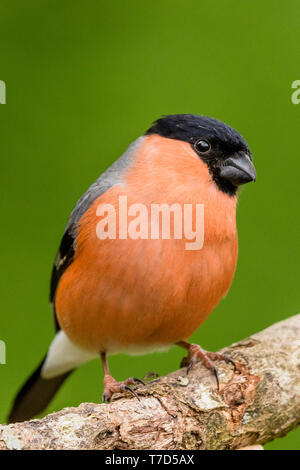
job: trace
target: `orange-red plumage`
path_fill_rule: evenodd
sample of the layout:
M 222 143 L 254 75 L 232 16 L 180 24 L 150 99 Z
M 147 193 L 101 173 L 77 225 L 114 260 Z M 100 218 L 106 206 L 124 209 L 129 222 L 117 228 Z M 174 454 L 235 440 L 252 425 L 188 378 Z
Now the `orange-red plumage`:
M 161 346 L 167 346 L 189 337 L 200 325 L 227 292 L 231 284 L 237 260 L 236 197 L 230 197 L 217 189 L 205 164 L 198 157 L 188 143 L 169 139 L 154 135 L 147 137 L 136 153 L 134 165 L 125 173 L 123 185 L 112 188 L 98 198 L 80 220 L 77 236 L 77 245 L 74 261 L 64 274 L 60 282 L 56 296 L 56 310 L 60 325 L 72 341 L 84 348 L 95 351 L 146 350 Z M 95 232 L 99 219 L 95 213 L 100 203 L 108 203 L 117 206 L 119 195 L 127 195 L 129 205 L 138 202 L 150 207 L 151 203 L 204 204 L 204 218 L 205 235 L 203 249 L 196 251 L 185 250 L 185 240 L 122 240 L 116 239 L 99 240 Z

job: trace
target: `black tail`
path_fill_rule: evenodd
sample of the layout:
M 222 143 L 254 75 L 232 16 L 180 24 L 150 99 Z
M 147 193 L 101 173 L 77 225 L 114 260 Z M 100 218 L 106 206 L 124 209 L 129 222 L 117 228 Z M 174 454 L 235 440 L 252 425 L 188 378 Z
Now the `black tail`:
M 15 399 L 10 413 L 8 419 L 8 423 L 20 422 L 28 420 L 43 412 L 67 377 L 73 372 L 69 371 L 63 374 L 53 378 L 47 379 L 41 377 L 40 372 L 45 361 L 45 357 L 42 362 L 19 391 Z

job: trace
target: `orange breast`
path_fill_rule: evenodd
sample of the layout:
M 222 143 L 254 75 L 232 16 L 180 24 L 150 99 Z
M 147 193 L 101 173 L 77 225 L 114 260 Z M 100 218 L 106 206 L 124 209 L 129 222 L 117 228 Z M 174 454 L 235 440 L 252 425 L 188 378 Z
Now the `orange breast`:
M 237 258 L 237 236 L 235 219 L 236 201 L 218 190 L 212 181 L 205 164 L 200 160 L 187 143 L 151 136 L 146 139 L 139 151 L 134 165 L 126 172 L 124 184 L 113 187 L 97 199 L 80 220 L 74 261 L 65 272 L 59 284 L 56 296 L 56 309 L 59 323 L 71 340 L 88 350 L 113 352 L 118 351 L 152 349 L 188 338 L 201 324 L 229 289 L 234 274 Z M 119 196 L 127 196 L 128 207 L 135 202 L 147 206 L 150 224 L 151 204 L 204 204 L 204 245 L 201 250 L 191 251 L 185 249 L 186 240 L 118 239 L 99 240 L 95 231 L 100 218 L 96 214 L 99 204 L 112 204 L 118 209 Z M 117 219 L 117 233 L 119 227 Z

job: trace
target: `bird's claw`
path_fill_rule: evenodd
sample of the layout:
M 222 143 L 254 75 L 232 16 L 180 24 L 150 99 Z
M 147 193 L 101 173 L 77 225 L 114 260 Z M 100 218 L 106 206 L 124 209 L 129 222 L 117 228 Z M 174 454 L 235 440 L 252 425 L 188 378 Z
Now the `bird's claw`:
M 226 356 L 226 359 L 225 359 L 227 363 L 231 363 L 229 364 L 233 365 L 235 371 L 238 371 L 238 368 L 235 362 L 230 358 Z
M 144 381 L 141 379 L 135 377 L 131 378 L 135 381 L 133 382 L 141 383 L 139 384 L 146 385 Z
M 218 369 L 215 367 L 213 367 L 213 371 L 216 379 L 217 385 L 218 392 L 220 389 L 220 383 Z
M 102 395 L 102 403 L 109 401 L 112 397 L 114 393 L 120 393 L 128 391 L 132 393 L 138 400 L 140 400 L 137 394 L 129 385 L 136 385 L 137 383 L 145 385 L 145 382 L 139 378 L 131 377 L 126 380 L 121 382 L 117 382 L 114 378 L 107 374 L 104 379 L 104 391 Z
M 218 392 L 220 389 L 220 382 L 218 370 L 215 366 L 213 362 L 217 360 L 221 361 L 225 361 L 226 363 L 230 364 L 234 367 L 234 371 L 238 370 L 236 363 L 232 359 L 225 355 L 220 353 L 208 352 L 202 349 L 199 345 L 191 344 L 189 350 L 188 356 L 183 358 L 181 362 L 181 367 L 187 367 L 187 375 L 191 371 L 192 367 L 200 360 L 207 369 L 212 370 L 215 376 L 217 384 Z
M 101 398 L 102 403 L 106 403 L 105 402 L 110 400 L 111 396 L 111 394 L 110 394 L 106 391 L 104 391 Z
M 139 402 L 140 400 L 140 399 L 135 391 L 128 386 L 129 385 L 123 384 L 122 383 L 121 387 L 120 387 L 122 391 L 128 391 L 132 393 L 138 400 Z

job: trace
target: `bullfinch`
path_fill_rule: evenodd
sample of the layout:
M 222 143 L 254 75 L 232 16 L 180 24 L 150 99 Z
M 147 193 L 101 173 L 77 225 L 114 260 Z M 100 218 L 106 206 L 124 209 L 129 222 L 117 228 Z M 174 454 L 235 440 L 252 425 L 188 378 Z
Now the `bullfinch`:
M 234 365 L 230 357 L 206 351 L 198 345 L 189 343 L 187 339 L 203 322 L 229 290 L 235 271 L 238 254 L 236 211 L 238 187 L 257 178 L 249 148 L 245 140 L 236 130 L 213 118 L 188 114 L 166 116 L 156 121 L 145 134 L 132 143 L 124 154 L 95 181 L 77 203 L 68 220 L 53 266 L 50 298 L 54 315 L 56 334 L 45 357 L 33 374 L 17 394 L 9 418 L 9 422 L 27 420 L 43 411 L 68 376 L 83 363 L 95 358 L 101 358 L 104 371 L 104 384 L 103 401 L 110 400 L 113 394 L 129 389 L 131 384 L 138 384 L 140 380 L 132 377 L 119 383 L 111 376 L 106 356 L 117 353 L 138 354 L 169 349 L 173 344 L 184 348 L 188 353 L 181 363 L 189 369 L 199 360 L 218 377 L 215 360 L 223 360 Z M 197 234 L 197 225 L 201 224 L 202 235 L 194 245 L 189 234 Z M 171 224 L 164 232 L 162 218 Z M 200 216 L 200 224 L 195 220 L 198 207 Z M 151 213 L 154 206 L 156 210 L 156 217 Z

